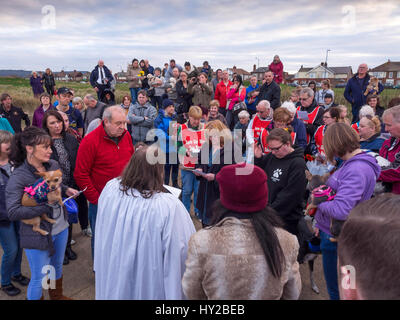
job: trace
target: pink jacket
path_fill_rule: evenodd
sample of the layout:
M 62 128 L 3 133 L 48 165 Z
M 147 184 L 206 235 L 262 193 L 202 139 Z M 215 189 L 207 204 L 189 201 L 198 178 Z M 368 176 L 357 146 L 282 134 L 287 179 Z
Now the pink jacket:
M 283 79 L 283 66 L 282 62 L 280 62 L 277 64 L 276 64 L 272 62 L 269 66 L 269 70 L 273 72 L 274 74 L 274 79 L 277 84 L 278 84 L 282 83 Z
M 235 92 L 236 90 L 235 88 L 231 88 L 227 95 L 227 100 L 231 100 L 229 105 L 228 110 L 232 110 L 234 105 L 239 102 L 239 97 L 241 101 L 244 101 L 246 96 L 246 88 L 244 87 L 240 90 L 240 95 L 239 92 Z
M 400 166 L 396 165 L 388 169 L 383 168 L 380 175 L 379 180 L 386 182 L 392 183 L 393 188 L 392 189 L 393 194 L 400 194 Z M 395 156 L 400 152 L 400 138 L 396 142 L 393 137 L 389 139 L 385 140 L 380 150 L 379 154 L 386 159 L 392 163 L 396 160 Z M 391 148 L 393 142 L 394 144 L 393 148 Z

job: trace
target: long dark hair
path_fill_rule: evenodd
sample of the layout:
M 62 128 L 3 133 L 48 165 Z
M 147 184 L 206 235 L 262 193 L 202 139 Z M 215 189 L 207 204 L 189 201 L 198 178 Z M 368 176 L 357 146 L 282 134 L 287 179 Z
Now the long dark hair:
M 241 76 L 237 74 L 236 76 L 235 74 L 234 80 L 236 80 L 240 83 L 239 84 L 235 92 L 236 93 L 238 93 L 240 89 L 240 87 L 241 87 L 243 83 L 242 78 Z
M 57 110 L 52 109 L 45 112 L 42 122 L 42 127 L 50 136 L 50 133 L 47 125 L 47 121 L 50 116 L 53 116 L 58 120 L 62 122 L 62 126 L 63 128 L 61 132 L 62 137 L 64 135 L 65 135 L 66 130 L 64 120 L 62 116 Z
M 274 277 L 280 278 L 282 274 L 285 262 L 285 257 L 274 228 L 283 228 L 283 223 L 282 221 L 274 210 L 268 206 L 262 210 L 258 212 L 247 214 L 238 213 L 236 214 L 223 206 L 220 200 L 216 200 L 212 208 L 213 216 L 211 221 L 211 225 L 215 225 L 224 218 L 231 215 L 236 216 L 248 217 L 251 222 L 264 253 L 266 261 Z
M 27 156 L 26 146 L 36 147 L 35 146 L 43 144 L 47 145 L 51 145 L 51 137 L 42 129 L 34 126 L 30 126 L 25 128 L 23 132 L 17 133 L 14 137 L 13 141 L 11 144 L 10 163 L 16 168 L 23 164 Z
M 147 160 L 146 155 L 148 151 L 150 155 L 158 157 L 160 150 L 154 146 L 140 146 L 136 150 L 123 172 L 120 179 L 120 190 L 129 196 L 128 191 L 130 191 L 130 195 L 134 196 L 133 193 L 133 188 L 140 192 L 143 198 L 147 199 L 152 197 L 154 193 L 167 192 L 163 186 L 164 172 L 164 165 L 158 162 L 154 164 L 150 164 Z

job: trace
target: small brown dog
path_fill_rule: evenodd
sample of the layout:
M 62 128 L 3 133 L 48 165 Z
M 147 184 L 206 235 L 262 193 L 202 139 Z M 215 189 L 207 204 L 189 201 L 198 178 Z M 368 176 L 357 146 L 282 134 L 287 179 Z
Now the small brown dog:
M 60 169 L 54 171 L 42 172 L 41 173 L 37 172 L 35 173 L 41 176 L 32 186 L 25 188 L 25 192 L 22 199 L 22 205 L 24 206 L 33 207 L 46 202 L 51 204 L 58 203 L 62 206 L 63 204 L 61 194 L 62 172 Z M 47 236 L 48 232 L 40 228 L 40 223 L 41 219 L 53 224 L 57 221 L 50 218 L 45 213 L 41 216 L 36 217 L 29 219 L 23 219 L 22 221 L 23 223 L 33 225 L 33 230 L 36 231 L 45 236 Z

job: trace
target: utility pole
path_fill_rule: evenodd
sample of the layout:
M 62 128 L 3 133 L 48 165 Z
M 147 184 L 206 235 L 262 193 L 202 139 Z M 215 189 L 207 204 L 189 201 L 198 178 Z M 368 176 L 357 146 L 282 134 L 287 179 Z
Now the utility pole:
M 258 61 L 257 68 L 259 68 L 259 63 L 260 59 L 257 57 L 254 58 Z
M 326 53 L 325 66 L 324 77 L 326 80 L 326 70 L 327 66 L 328 52 L 332 50 L 328 49 L 327 49 Z

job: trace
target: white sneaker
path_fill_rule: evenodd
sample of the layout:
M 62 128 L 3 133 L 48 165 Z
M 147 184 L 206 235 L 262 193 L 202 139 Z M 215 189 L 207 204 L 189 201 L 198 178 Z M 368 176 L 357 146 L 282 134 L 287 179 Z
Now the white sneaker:
M 70 245 L 73 245 L 77 242 L 75 240 L 71 239 Z
M 82 234 L 89 237 L 92 237 L 92 232 L 90 228 L 89 227 L 86 229 L 82 230 Z

